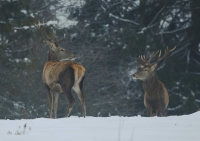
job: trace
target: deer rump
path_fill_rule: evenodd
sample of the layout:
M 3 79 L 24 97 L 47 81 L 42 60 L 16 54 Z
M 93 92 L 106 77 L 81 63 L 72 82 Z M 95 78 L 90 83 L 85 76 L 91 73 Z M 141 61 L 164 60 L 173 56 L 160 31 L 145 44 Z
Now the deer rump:
M 148 83 L 149 82 L 143 82 L 144 96 L 144 104 L 147 110 L 148 116 L 152 116 L 152 110 L 155 111 L 157 116 L 165 116 L 165 110 L 167 107 L 169 102 L 169 98 L 168 93 L 164 85 L 161 81 L 157 80 L 157 82 L 152 83 L 152 81 Z
M 47 61 L 44 66 L 43 73 L 42 77 L 45 88 L 46 88 L 49 102 L 50 119 L 51 117 L 52 119 L 52 110 L 54 107 L 54 118 L 57 118 L 57 110 L 59 94 L 64 92 L 64 94 L 67 99 L 69 104 L 68 107 L 65 118 L 66 117 L 68 117 L 73 107 L 75 101 L 72 95 L 71 90 L 73 89 L 77 95 L 81 103 L 84 118 L 86 116 L 86 112 L 85 101 L 84 96 L 82 91 L 83 87 L 83 83 L 85 75 L 85 68 L 77 63 L 73 62 L 65 62 L 51 61 Z M 53 105 L 53 102 L 53 92 L 55 95 L 55 101 Z
M 85 68 L 77 63 L 73 62 L 57 62 L 49 61 L 45 63 L 43 71 L 43 77 L 42 75 L 43 81 L 43 83 L 48 86 L 51 90 L 53 92 L 58 93 L 62 93 L 63 91 L 63 89 L 61 88 L 66 87 L 76 89 L 77 86 L 82 86 L 82 83 L 81 83 L 84 77 L 85 73 Z

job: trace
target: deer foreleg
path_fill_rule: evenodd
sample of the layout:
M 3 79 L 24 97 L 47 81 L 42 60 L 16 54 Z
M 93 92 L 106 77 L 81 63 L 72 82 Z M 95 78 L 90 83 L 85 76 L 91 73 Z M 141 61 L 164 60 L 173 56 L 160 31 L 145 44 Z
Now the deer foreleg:
M 49 118 L 52 118 L 52 114 L 53 104 L 52 105 L 53 101 L 53 94 L 50 89 L 48 85 L 44 83 L 44 85 L 46 89 L 48 99 L 49 105 Z
M 52 118 L 52 114 L 53 104 L 53 93 L 49 90 L 51 89 L 47 89 L 47 93 L 49 105 L 49 118 Z
M 86 116 L 86 106 L 84 104 L 83 109 L 83 115 L 85 119 Z
M 50 102 L 49 108 L 50 112 L 49 110 L 50 114 L 50 118 L 52 118 L 53 105 L 53 92 L 51 92 L 51 98 L 50 96 L 51 101 Z
M 153 116 L 152 113 L 152 109 L 153 108 L 149 107 L 147 109 L 147 116 L 152 117 Z
M 54 108 L 54 117 L 56 120 L 57 116 L 57 109 L 58 105 L 59 93 L 56 93 L 55 95 Z

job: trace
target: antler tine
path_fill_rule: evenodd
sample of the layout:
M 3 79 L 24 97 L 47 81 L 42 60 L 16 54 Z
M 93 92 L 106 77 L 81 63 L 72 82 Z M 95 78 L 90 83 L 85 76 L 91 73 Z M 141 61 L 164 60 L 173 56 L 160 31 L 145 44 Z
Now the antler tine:
M 57 43 L 59 43 L 66 39 L 66 34 L 64 34 L 63 38 L 58 41 Z
M 54 40 L 56 36 L 56 30 L 53 29 L 52 31 L 53 35 Z
M 159 53 L 158 58 L 160 58 L 161 54 L 161 50 L 159 50 Z
M 148 62 L 149 64 L 151 60 L 151 59 L 156 56 L 159 51 L 155 52 L 154 52 L 151 54 L 150 55 Z
M 139 56 L 139 58 L 142 62 L 143 63 L 147 65 L 148 64 L 150 64 L 151 59 L 156 56 L 159 51 L 158 51 L 151 53 L 149 59 L 147 60 L 145 55 L 143 55 Z
M 160 49 L 160 53 L 159 53 L 157 61 L 153 63 L 153 64 L 157 63 L 163 59 L 171 52 L 174 50 L 175 50 L 176 46 L 170 50 L 169 50 L 168 46 L 165 50 L 165 52 L 163 56 L 161 58 L 161 51 Z
M 52 38 L 48 35 L 47 34 L 44 28 L 45 22 L 44 24 L 44 20 L 42 24 L 38 19 L 38 24 L 35 24 L 35 25 L 44 36 L 46 40 L 50 41 L 51 42 L 56 44 L 57 42 L 55 36 L 56 33 L 54 29 L 53 31 L 53 37 Z
M 145 55 L 142 56 L 144 62 L 147 63 L 147 61 Z
M 57 41 L 56 34 L 56 30 L 53 29 L 53 37 L 52 37 L 55 42 L 56 45 L 57 43 L 57 45 L 64 40 L 65 40 L 66 36 L 66 35 L 65 33 L 62 39 L 61 37 L 61 39 Z
M 143 56 L 143 60 L 147 61 L 146 60 L 145 58 L 146 58 L 144 54 Z
M 146 62 L 144 58 L 143 59 L 143 55 L 139 55 L 139 58 L 142 63 L 146 64 Z
M 41 24 L 39 20 L 38 19 L 38 24 L 35 23 L 35 25 L 40 31 L 41 25 Z
M 53 39 L 49 37 L 44 29 L 44 24 L 45 26 L 44 20 L 42 24 L 38 19 L 38 24 L 35 24 L 35 25 L 39 30 L 45 37 L 45 39 L 49 41 L 53 41 Z
M 170 52 L 174 51 L 176 48 L 176 46 L 170 50 Z
M 146 59 L 145 55 L 139 55 L 139 57 L 140 61 L 146 65 L 153 65 L 157 63 L 166 57 L 167 55 L 168 54 L 173 51 L 175 50 L 176 46 L 170 50 L 169 50 L 168 46 L 165 50 L 165 52 L 163 56 L 161 58 L 161 52 L 162 54 L 161 50 L 159 50 L 150 54 L 148 61 Z M 156 56 L 158 53 L 158 56 L 157 61 L 151 64 L 150 62 L 152 58 Z
M 143 61 L 141 55 L 139 55 L 139 59 L 142 61 Z

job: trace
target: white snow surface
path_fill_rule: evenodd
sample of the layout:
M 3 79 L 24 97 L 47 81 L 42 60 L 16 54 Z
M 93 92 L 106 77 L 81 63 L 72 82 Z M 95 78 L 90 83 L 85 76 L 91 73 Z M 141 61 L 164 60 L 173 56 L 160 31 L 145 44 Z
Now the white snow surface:
M 93 117 L 87 116 L 86 118 L 80 117 L 72 116 L 68 118 L 52 119 L 44 118 L 31 119 L 11 120 L 0 120 L 0 141 L 59 141 L 200 141 L 200 111 L 190 115 L 177 116 L 161 117 L 143 117 L 139 116 L 133 117 L 121 117 L 117 116 L 105 117 Z

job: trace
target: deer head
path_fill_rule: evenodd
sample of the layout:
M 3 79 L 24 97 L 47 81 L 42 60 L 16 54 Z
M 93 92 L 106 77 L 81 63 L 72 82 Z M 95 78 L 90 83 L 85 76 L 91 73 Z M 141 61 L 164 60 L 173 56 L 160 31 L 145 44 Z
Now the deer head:
M 139 56 L 139 58 L 141 62 L 140 68 L 137 72 L 133 74 L 133 79 L 139 79 L 144 81 L 147 80 L 147 79 L 152 77 L 155 73 L 154 71 L 157 66 L 158 62 L 159 62 L 167 56 L 167 54 L 168 54 L 173 51 L 176 47 L 175 47 L 170 50 L 169 50 L 168 46 L 166 50 L 165 48 L 165 52 L 163 56 L 161 58 L 161 51 L 154 52 L 151 54 L 150 55 L 148 61 L 144 55 Z M 153 57 L 154 58 L 157 54 L 159 53 L 158 57 L 156 61 L 152 63 L 150 63 Z
M 54 59 L 56 58 L 55 62 L 56 61 L 62 61 L 75 60 L 75 55 L 69 52 L 63 48 L 61 47 L 59 43 L 63 41 L 65 38 L 66 37 L 64 33 L 64 37 L 62 39 L 58 40 L 56 38 L 56 32 L 57 31 L 53 30 L 53 37 L 48 36 L 44 28 L 44 24 L 45 26 L 44 22 L 42 23 L 41 24 L 39 20 L 38 22 L 39 23 L 35 25 L 44 36 L 47 44 L 50 49 L 50 53 L 53 52 Z

